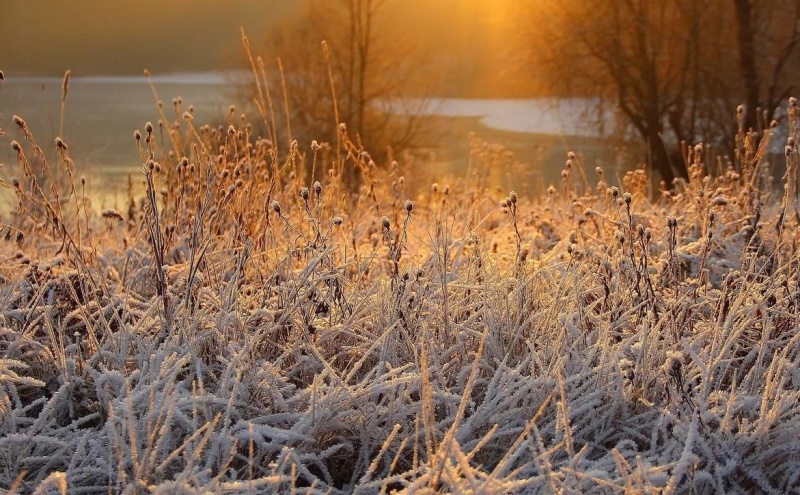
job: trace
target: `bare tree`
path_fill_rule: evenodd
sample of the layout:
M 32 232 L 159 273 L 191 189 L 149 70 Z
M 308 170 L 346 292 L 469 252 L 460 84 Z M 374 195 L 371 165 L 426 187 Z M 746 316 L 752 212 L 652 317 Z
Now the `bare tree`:
M 795 87 L 791 84 L 792 76 L 788 66 L 795 54 L 795 48 L 800 38 L 800 0 L 778 3 L 769 1 L 759 2 L 751 0 L 731 0 L 735 14 L 740 73 L 743 84 L 743 101 L 746 106 L 744 121 L 745 127 L 754 129 L 767 124 L 759 121 L 759 108 L 769 119 L 773 118 L 781 102 L 787 98 Z
M 733 121 L 731 109 L 742 102 L 748 107 L 748 127 L 758 128 L 756 108 L 766 110 L 770 119 L 789 90 L 787 72 L 798 34 L 798 1 L 794 1 L 794 22 L 785 16 L 785 5 L 769 0 L 757 2 L 750 0 L 585 0 L 561 2 L 529 2 L 530 10 L 528 17 L 538 19 L 535 30 L 527 28 L 528 57 L 544 78 L 567 94 L 601 96 L 614 102 L 620 112 L 646 143 L 647 160 L 667 183 L 676 176 L 686 174 L 681 143 L 703 141 L 714 144 L 726 143 Z M 736 25 L 735 33 L 718 27 Z
M 402 3 L 394 0 L 307 0 L 305 9 L 299 17 L 272 30 L 264 48 L 270 59 L 278 61 L 269 68 L 271 87 L 280 89 L 285 86 L 291 124 L 295 138 L 335 142 L 340 122 L 344 123 L 358 144 L 377 157 L 389 156 L 392 150 L 404 149 L 417 144 L 423 121 L 422 99 L 414 99 L 421 104 L 398 111 L 408 94 L 418 95 L 425 92 L 418 76 L 424 59 L 411 43 L 403 43 L 401 32 L 393 30 L 389 17 L 393 9 L 402 7 Z

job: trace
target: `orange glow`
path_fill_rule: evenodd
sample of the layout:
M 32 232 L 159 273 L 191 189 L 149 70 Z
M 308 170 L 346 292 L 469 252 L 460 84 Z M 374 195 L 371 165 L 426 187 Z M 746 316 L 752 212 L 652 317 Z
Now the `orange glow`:
M 239 67 L 242 60 L 239 27 L 244 26 L 257 52 L 259 40 L 263 40 L 272 26 L 279 25 L 301 10 L 305 2 L 278 0 L 243 0 L 224 4 L 210 0 L 143 0 L 139 2 L 115 2 L 42 0 L 35 2 L 12 2 L 4 6 L 0 29 L 0 46 L 4 46 L 3 68 L 8 74 L 60 76 L 69 67 L 76 76 L 95 74 L 139 74 L 145 66 L 155 73 L 182 72 L 201 72 Z M 443 80 L 448 92 L 474 96 L 524 93 L 531 77 L 514 76 L 517 70 L 513 47 L 517 39 L 515 28 L 523 8 L 516 0 L 436 0 L 388 0 L 381 32 L 400 34 L 396 41 L 413 49 L 422 50 L 442 73 L 430 76 Z

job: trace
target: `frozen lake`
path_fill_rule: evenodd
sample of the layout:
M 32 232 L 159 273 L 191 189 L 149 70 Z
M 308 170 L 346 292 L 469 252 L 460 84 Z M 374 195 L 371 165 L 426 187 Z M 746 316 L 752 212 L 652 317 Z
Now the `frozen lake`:
M 71 79 L 67 100 L 63 136 L 79 167 L 79 174 L 85 174 L 95 188 L 124 191 L 128 173 L 136 171 L 141 164 L 133 139 L 133 131 L 144 127 L 147 121 L 157 122 L 159 118 L 155 100 L 145 76 L 103 76 L 99 77 L 75 77 Z M 585 110 L 586 99 L 518 99 L 514 100 L 437 98 L 428 101 L 426 113 L 451 117 L 477 117 L 484 126 L 499 130 L 559 136 L 597 137 L 598 133 L 597 118 Z M 7 133 L 0 138 L 0 163 L 14 164 L 15 158 L 10 146 L 10 140 L 20 138 L 12 121 L 12 115 L 17 114 L 25 118 L 41 146 L 47 150 L 58 132 L 60 115 L 61 78 L 16 78 L 6 73 L 6 80 L 0 87 L 0 125 Z M 175 118 L 171 101 L 180 95 L 185 110 L 190 104 L 195 106 L 196 123 L 216 121 L 227 114 L 229 104 L 237 102 L 236 83 L 249 75 L 234 75 L 222 73 L 197 73 L 189 74 L 153 75 L 153 81 L 159 97 L 164 103 L 168 118 Z M 401 105 L 392 109 L 402 114 Z M 406 100 L 413 107 L 418 101 Z
M 598 122 L 610 122 L 612 117 L 611 112 L 605 111 L 602 120 L 598 111 L 592 111 L 592 107 L 599 108 L 599 102 L 580 98 L 485 99 L 439 98 L 434 98 L 425 103 L 426 113 L 436 115 L 452 117 L 478 117 L 483 125 L 489 128 L 507 131 L 558 136 L 601 137 L 602 129 L 598 127 Z M 423 103 L 418 100 L 410 99 L 395 105 L 389 104 L 389 108 L 404 114 L 404 108 L 419 108 Z
M 93 171 L 96 181 L 105 180 L 104 187 L 114 188 L 117 181 L 125 180 L 127 173 L 141 165 L 133 137 L 134 130 L 143 128 L 147 121 L 157 122 L 159 118 L 155 99 L 144 76 L 131 77 L 76 77 L 71 79 L 66 104 L 63 138 L 70 147 L 71 154 L 81 169 Z M 0 125 L 7 133 L 0 138 L 0 162 L 13 163 L 15 159 L 9 144 L 11 139 L 21 139 L 11 118 L 15 113 L 24 118 L 41 146 L 47 151 L 58 133 L 60 114 L 61 78 L 27 78 L 15 79 L 6 73 L 6 80 L 0 87 Z M 223 114 L 235 97 L 231 83 L 224 75 L 211 73 L 156 76 L 153 80 L 160 98 L 164 103 L 168 118 L 174 117 L 171 99 L 181 95 L 185 108 L 194 104 L 197 121 L 204 122 Z

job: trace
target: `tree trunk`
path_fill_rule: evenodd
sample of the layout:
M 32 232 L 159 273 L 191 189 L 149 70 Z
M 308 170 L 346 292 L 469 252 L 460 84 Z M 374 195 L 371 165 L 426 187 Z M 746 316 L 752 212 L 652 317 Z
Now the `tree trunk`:
M 657 184 L 659 180 L 663 180 L 668 188 L 672 188 L 673 180 L 677 177 L 687 177 L 687 171 L 679 147 L 675 148 L 664 143 L 660 129 L 656 126 L 648 126 L 639 130 L 648 145 L 648 159 L 651 170 L 654 172 L 655 176 L 650 178 L 653 184 Z
M 759 105 L 759 89 L 760 83 L 756 66 L 756 56 L 754 27 L 755 23 L 753 18 L 754 14 L 750 0 L 733 0 L 735 9 L 737 34 L 740 63 L 740 73 L 744 84 L 745 100 L 744 131 L 750 129 L 757 129 L 758 125 L 757 109 Z

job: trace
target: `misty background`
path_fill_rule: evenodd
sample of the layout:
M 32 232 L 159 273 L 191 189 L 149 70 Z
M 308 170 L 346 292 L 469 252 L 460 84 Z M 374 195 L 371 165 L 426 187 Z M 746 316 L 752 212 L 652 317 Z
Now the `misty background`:
M 9 140 L 19 139 L 10 118 L 16 113 L 26 119 L 40 142 L 49 143 L 58 135 L 64 138 L 89 184 L 124 199 L 131 175 L 135 186 L 141 179 L 135 171 L 142 165 L 132 139 L 133 131 L 159 119 L 156 102 L 142 70 L 148 69 L 160 99 L 170 113 L 170 101 L 177 97 L 193 107 L 197 124 L 225 122 L 231 103 L 239 110 L 252 96 L 245 93 L 252 80 L 239 29 L 247 32 L 253 53 L 274 69 L 278 56 L 283 58 L 288 71 L 322 60 L 320 41 L 290 31 L 288 35 L 289 49 L 274 46 L 275 33 L 307 23 L 310 17 L 332 25 L 326 3 L 277 0 L 244 0 L 233 2 L 190 0 L 122 2 L 78 0 L 69 2 L 52 1 L 5 1 L 0 19 L 0 46 L 6 47 L 0 61 L 6 80 L 0 87 L 0 127 L 8 131 L 0 140 L 0 163 L 15 163 Z M 379 3 L 381 18 L 374 35 L 391 53 L 376 53 L 391 64 L 412 50 L 417 56 L 401 83 L 404 97 L 426 98 L 426 114 L 436 117 L 435 125 L 415 140 L 418 182 L 450 176 L 462 176 L 470 156 L 469 132 L 478 131 L 488 140 L 502 141 L 523 159 L 549 162 L 553 181 L 566 152 L 564 128 L 578 128 L 580 111 L 564 112 L 561 102 L 529 99 L 542 91 L 515 52 L 520 37 L 511 28 L 516 10 L 514 0 L 497 0 L 488 5 L 478 0 L 407 1 Z M 63 130 L 59 130 L 63 74 L 71 70 Z M 585 137 L 571 143 L 599 152 L 592 138 Z M 541 187 L 545 187 L 540 167 L 528 167 L 528 180 L 536 173 Z M 311 139 L 324 139 L 319 130 L 309 125 L 306 147 Z M 288 92 L 300 102 L 306 97 L 297 84 Z M 498 170 L 495 182 L 513 182 L 511 176 Z M 308 44 L 308 53 L 297 59 L 299 43 Z M 302 128 L 302 115 L 293 117 L 295 129 Z M 334 33 L 347 29 L 333 25 Z M 327 112 L 319 112 L 320 118 L 328 119 Z
M 227 125 L 245 109 L 259 122 L 259 131 L 285 150 L 294 139 L 306 149 L 312 141 L 336 142 L 340 121 L 383 166 L 398 158 L 404 174 L 413 171 L 419 183 L 444 177 L 464 177 L 476 150 L 487 156 L 488 185 L 535 193 L 561 180 L 567 152 L 574 150 L 587 171 L 601 165 L 616 183 L 626 171 L 641 166 L 666 185 L 687 176 L 687 147 L 702 142 L 709 156 L 726 157 L 719 167 L 738 170 L 747 165 L 740 149 L 747 139 L 757 143 L 775 125 L 773 173 L 780 177 L 786 123 L 797 111 L 788 105 L 800 73 L 800 2 L 733 0 L 592 0 L 555 2 L 510 0 L 242 0 L 234 2 L 187 0 L 122 2 L 77 0 L 68 2 L 5 0 L 0 18 L 0 68 L 6 74 L 0 90 L 0 164 L 15 164 L 9 141 L 18 137 L 11 115 L 24 116 L 40 143 L 52 143 L 56 135 L 65 139 L 81 170 L 106 189 L 124 190 L 127 178 L 143 162 L 132 142 L 132 133 L 149 121 L 166 130 L 180 120 L 180 111 L 169 103 L 180 97 L 180 110 L 192 107 L 197 124 Z M 254 57 L 261 57 L 279 110 L 267 120 L 264 96 L 258 94 L 239 31 L 246 31 Z M 71 76 L 62 124 L 62 77 L 69 68 Z M 335 119 L 328 70 L 335 83 L 339 115 Z M 322 39 L 331 47 L 328 63 L 322 53 Z M 150 70 L 156 96 L 142 73 Z M 161 100 L 168 115 L 160 115 L 155 102 Z
M 3 2 L 0 20 L 0 46 L 4 47 L 0 63 L 7 77 L 34 76 L 60 77 L 70 68 L 74 77 L 94 75 L 141 75 L 145 67 L 155 74 L 210 72 L 242 69 L 244 60 L 239 30 L 243 27 L 253 43 L 253 51 L 268 59 L 272 56 L 261 48 L 270 31 L 301 14 L 305 6 L 304 0 L 240 0 L 229 2 L 214 0 L 174 0 L 108 1 L 8 0 Z M 441 81 L 435 91 L 441 96 L 501 97 L 530 96 L 539 91 L 529 74 L 521 74 L 509 60 L 513 58 L 515 33 L 508 27 L 516 1 L 440 0 L 434 1 L 406 0 L 389 7 L 392 28 L 407 33 L 404 43 L 411 41 L 426 52 L 429 59 L 435 61 L 440 71 L 428 75 Z

